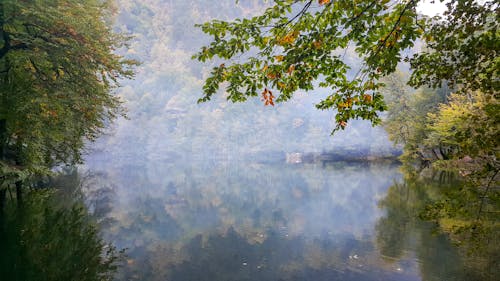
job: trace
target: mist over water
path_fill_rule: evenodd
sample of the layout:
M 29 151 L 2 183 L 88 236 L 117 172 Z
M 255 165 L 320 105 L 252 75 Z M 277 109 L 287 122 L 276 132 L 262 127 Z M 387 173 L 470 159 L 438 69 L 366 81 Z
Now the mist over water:
M 423 222 L 409 223 L 412 215 L 408 213 L 407 205 L 417 200 L 407 192 L 414 192 L 402 178 L 397 164 L 385 163 L 332 163 L 298 164 L 276 163 L 267 164 L 234 162 L 208 164 L 204 162 L 177 162 L 138 167 L 132 166 L 112 167 L 105 161 L 95 161 L 88 164 L 87 179 L 93 179 L 85 186 L 99 190 L 99 185 L 112 195 L 100 203 L 88 196 L 94 210 L 106 210 L 97 215 L 99 221 L 106 222 L 101 229 L 104 238 L 118 247 L 127 249 L 127 260 L 117 276 L 117 280 L 312 280 L 446 280 L 461 280 L 463 274 L 459 257 L 448 240 L 442 236 L 431 234 L 431 225 Z M 432 265 L 437 257 L 441 257 L 446 263 Z
M 204 80 L 211 67 L 191 60 L 191 56 L 209 39 L 192 25 L 215 18 L 226 19 L 252 15 L 262 10 L 265 5 L 260 1 L 241 1 L 236 5 L 234 0 L 212 1 L 152 0 L 145 1 L 119 0 L 116 29 L 134 35 L 132 43 L 126 55 L 142 62 L 135 80 L 125 81 L 117 93 L 123 100 L 130 119 L 119 119 L 111 128 L 108 133 L 93 144 L 82 169 L 87 176 L 87 204 L 101 223 L 103 237 L 121 249 L 127 249 L 127 258 L 116 279 L 121 280 L 424 280 L 425 274 L 438 279 L 454 272 L 459 264 L 449 242 L 440 237 L 424 237 L 429 243 L 427 253 L 441 252 L 454 266 L 446 264 L 447 268 L 428 266 L 428 258 L 415 249 L 428 225 L 393 224 L 395 220 L 379 202 L 402 180 L 398 165 L 391 162 L 330 162 L 339 159 L 355 160 L 396 155 L 398 151 L 388 140 L 383 128 L 372 128 L 368 122 L 354 121 L 345 129 L 331 138 L 333 112 L 318 111 L 313 105 L 330 93 L 325 89 L 307 93 L 299 93 L 289 102 L 267 108 L 259 98 L 238 105 L 227 102 L 223 91 L 208 103 L 197 104 Z M 348 52 L 345 59 L 356 61 Z M 402 243 L 393 243 L 394 237 Z

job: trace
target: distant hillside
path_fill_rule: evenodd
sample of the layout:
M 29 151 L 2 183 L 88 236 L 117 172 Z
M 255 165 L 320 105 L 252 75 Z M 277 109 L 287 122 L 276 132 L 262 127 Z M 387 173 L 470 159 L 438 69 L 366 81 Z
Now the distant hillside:
M 118 0 L 117 5 L 118 11 L 116 28 L 135 36 L 126 55 L 143 62 L 134 81 L 123 81 L 123 87 L 117 91 L 125 102 L 130 120 L 119 120 L 106 136 L 99 140 L 94 151 L 105 150 L 116 159 L 154 161 L 168 161 L 172 158 L 185 157 L 228 159 L 271 154 L 275 152 L 281 155 L 297 152 L 315 155 L 330 153 L 345 155 L 363 151 L 363 157 L 393 155 L 394 149 L 382 128 L 373 128 L 366 122 L 352 122 L 346 130 L 331 137 L 330 132 L 333 127 L 333 112 L 318 111 L 313 105 L 327 95 L 329 90 L 324 89 L 306 93 L 300 93 L 290 102 L 273 107 L 265 106 L 259 98 L 243 104 L 233 104 L 226 101 L 223 93 L 210 102 L 202 104 L 195 103 L 201 95 L 202 80 L 210 69 L 192 60 L 191 55 L 208 40 L 194 25 L 216 17 L 225 19 L 251 15 L 264 8 L 262 1 L 240 1 L 237 6 L 234 0 L 209 1 L 163 0 Z M 357 58 L 347 52 L 345 59 L 356 62 Z

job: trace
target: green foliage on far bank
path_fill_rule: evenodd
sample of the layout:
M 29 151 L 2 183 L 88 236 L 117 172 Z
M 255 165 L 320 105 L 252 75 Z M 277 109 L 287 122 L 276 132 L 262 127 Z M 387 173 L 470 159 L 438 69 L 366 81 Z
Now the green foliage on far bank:
M 475 264 L 471 264 L 479 272 L 493 267 L 498 269 L 499 265 L 493 262 L 500 246 L 495 241 L 500 233 L 499 215 L 500 205 L 499 170 L 500 166 L 498 159 L 500 150 L 498 143 L 500 130 L 498 100 L 497 96 L 477 91 L 467 94 L 452 92 L 444 89 L 438 91 L 422 90 L 414 92 L 393 92 L 385 125 L 390 137 L 403 145 L 404 152 L 402 157 L 405 176 L 412 178 L 414 182 L 426 186 L 439 175 L 439 181 L 445 180 L 442 175 L 452 175 L 460 181 L 454 181 L 448 188 L 438 189 L 430 187 L 426 191 L 428 198 L 424 204 L 414 210 L 422 219 L 434 221 L 457 243 L 464 255 L 471 256 Z M 493 280 L 491 273 L 486 280 Z M 395 84 L 393 80 L 388 85 Z

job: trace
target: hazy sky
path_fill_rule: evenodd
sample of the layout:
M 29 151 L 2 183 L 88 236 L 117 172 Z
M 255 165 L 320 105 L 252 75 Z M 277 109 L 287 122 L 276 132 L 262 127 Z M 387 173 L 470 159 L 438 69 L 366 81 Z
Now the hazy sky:
M 417 11 L 429 16 L 434 16 L 438 14 L 442 14 L 446 9 L 446 4 L 445 6 L 446 0 L 445 2 L 441 2 L 438 0 L 433 1 L 431 0 L 425 0 L 421 2 L 420 2 L 418 6 Z

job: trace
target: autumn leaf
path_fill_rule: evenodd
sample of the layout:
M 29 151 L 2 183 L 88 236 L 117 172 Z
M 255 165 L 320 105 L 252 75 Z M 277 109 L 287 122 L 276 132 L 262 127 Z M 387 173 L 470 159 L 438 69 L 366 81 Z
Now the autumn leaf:
M 74 37 L 78 35 L 77 34 L 75 30 L 71 27 L 68 28 L 68 33 L 72 36 Z
M 331 1 L 329 0 L 318 0 L 319 5 L 324 5 L 329 3 Z
M 267 99 L 268 92 L 267 88 L 265 88 L 261 95 L 262 95 L 262 97 L 261 101 L 266 101 Z
M 371 102 L 372 98 L 373 97 L 369 94 L 364 94 L 363 97 L 364 101 L 368 103 Z
M 280 39 L 278 41 L 279 45 L 283 46 L 286 45 L 291 44 L 295 41 L 299 34 L 299 32 L 298 31 L 294 31 L 289 33 Z
M 263 92 L 262 93 L 262 97 L 264 97 L 260 100 L 264 101 L 264 105 L 267 106 L 269 105 L 274 106 L 274 97 L 271 91 L 266 88 L 265 88 Z
M 346 103 L 347 107 L 352 107 L 353 101 L 353 99 L 351 98 L 347 98 Z
M 277 75 L 275 73 L 271 72 L 266 75 L 269 79 L 276 79 Z

